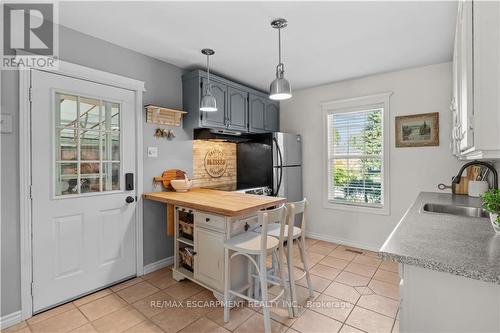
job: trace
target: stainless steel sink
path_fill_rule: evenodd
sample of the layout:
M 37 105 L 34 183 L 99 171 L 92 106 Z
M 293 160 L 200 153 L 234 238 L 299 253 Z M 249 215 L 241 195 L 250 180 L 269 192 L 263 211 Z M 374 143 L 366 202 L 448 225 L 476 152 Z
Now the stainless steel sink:
M 488 212 L 482 208 L 478 207 L 459 206 L 453 205 L 447 205 L 430 203 L 426 203 L 423 207 L 424 211 L 432 213 L 437 213 L 455 215 L 467 217 L 471 217 L 478 218 L 478 217 L 485 218 L 489 216 Z

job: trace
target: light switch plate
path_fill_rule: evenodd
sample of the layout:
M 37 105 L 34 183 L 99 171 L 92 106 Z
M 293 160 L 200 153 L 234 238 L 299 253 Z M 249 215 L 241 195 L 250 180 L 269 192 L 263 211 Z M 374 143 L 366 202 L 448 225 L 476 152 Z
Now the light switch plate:
M 158 147 L 148 147 L 147 151 L 148 157 L 153 158 L 159 157 L 158 156 Z
M 0 132 L 3 134 L 13 133 L 12 132 L 12 116 L 13 115 L 9 114 L 2 113 L 0 119 L 1 128 Z

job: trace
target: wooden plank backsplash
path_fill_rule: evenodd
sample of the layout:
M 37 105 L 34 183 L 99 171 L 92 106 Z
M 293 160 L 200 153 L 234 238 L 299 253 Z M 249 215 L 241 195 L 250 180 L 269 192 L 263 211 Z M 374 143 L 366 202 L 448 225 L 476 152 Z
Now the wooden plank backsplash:
M 216 142 L 200 140 L 193 140 L 193 187 L 200 187 L 224 190 L 236 190 L 237 172 L 237 165 L 236 144 L 228 142 Z M 215 178 L 209 175 L 205 168 L 205 158 L 207 153 L 215 147 L 219 148 L 223 151 L 226 161 L 226 170 L 221 177 Z

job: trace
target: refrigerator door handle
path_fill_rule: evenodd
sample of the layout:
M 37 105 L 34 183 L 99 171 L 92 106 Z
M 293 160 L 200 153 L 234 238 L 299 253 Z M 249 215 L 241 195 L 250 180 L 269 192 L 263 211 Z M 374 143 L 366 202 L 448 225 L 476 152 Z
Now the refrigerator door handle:
M 282 153 L 277 140 L 276 138 L 273 138 L 274 143 L 275 143 L 279 158 L 279 163 L 278 167 L 279 171 L 279 175 L 277 185 L 277 187 L 274 193 L 273 192 L 273 196 L 277 196 L 279 191 L 281 187 L 282 180 L 283 174 L 283 158 Z

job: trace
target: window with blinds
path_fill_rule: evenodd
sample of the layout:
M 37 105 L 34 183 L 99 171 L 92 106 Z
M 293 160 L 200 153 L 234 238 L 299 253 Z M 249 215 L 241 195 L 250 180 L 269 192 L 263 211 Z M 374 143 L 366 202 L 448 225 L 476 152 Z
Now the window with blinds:
M 376 105 L 372 107 L 351 109 L 339 109 L 327 114 L 328 178 L 328 201 L 334 203 L 376 207 L 383 207 L 384 200 L 383 167 L 384 160 L 383 155 L 383 117 L 384 107 Z

